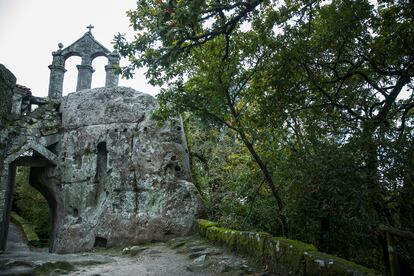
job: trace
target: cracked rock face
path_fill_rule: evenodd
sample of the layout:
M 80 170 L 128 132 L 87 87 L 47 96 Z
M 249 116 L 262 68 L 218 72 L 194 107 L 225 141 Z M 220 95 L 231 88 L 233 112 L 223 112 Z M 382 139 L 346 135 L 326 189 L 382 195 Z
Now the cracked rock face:
M 160 124 L 150 117 L 157 104 L 155 99 L 149 95 L 124 87 L 99 88 L 72 93 L 62 99 L 60 110 L 62 118 L 62 135 L 57 152 L 58 156 L 58 163 L 56 167 L 47 171 L 47 178 L 56 183 L 57 214 L 56 234 L 53 252 L 73 252 L 87 250 L 95 246 L 105 246 L 135 244 L 155 240 L 166 240 L 172 237 L 186 235 L 190 230 L 195 218 L 202 208 L 201 201 L 194 184 L 190 182 L 188 153 L 181 120 L 177 117 Z

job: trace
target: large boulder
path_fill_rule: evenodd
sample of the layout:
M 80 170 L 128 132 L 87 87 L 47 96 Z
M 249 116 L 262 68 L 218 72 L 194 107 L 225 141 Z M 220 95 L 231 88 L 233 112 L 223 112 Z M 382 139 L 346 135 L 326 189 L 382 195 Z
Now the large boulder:
M 60 110 L 62 118 L 62 137 L 56 151 L 59 157 L 57 166 L 47 172 L 47 178 L 57 184 L 57 200 L 60 206 L 56 211 L 58 220 L 53 251 L 60 252 L 73 252 L 87 250 L 95 246 L 106 246 L 135 244 L 157 240 L 164 240 L 188 234 L 202 206 L 198 191 L 190 179 L 188 154 L 181 118 L 174 118 L 165 122 L 158 122 L 152 119 L 152 114 L 157 105 L 156 101 L 152 96 L 124 87 L 114 87 L 85 90 L 70 94 L 62 99 Z

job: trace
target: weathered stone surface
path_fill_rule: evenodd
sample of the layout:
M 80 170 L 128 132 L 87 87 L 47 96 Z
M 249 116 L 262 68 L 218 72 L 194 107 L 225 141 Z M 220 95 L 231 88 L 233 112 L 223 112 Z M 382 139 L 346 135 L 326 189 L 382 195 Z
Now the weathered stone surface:
M 13 90 L 16 84 L 16 78 L 4 65 L 0 64 L 0 250 L 4 250 L 4 241 L 7 234 L 7 229 L 2 226 L 8 218 L 7 216 L 10 215 L 4 212 L 6 204 L 5 205 L 5 200 L 7 192 L 7 186 L 1 181 L 2 177 L 4 180 L 3 172 L 5 168 L 4 160 L 6 157 L 6 150 L 8 146 L 9 138 L 9 131 L 7 127 L 7 118 L 11 110 L 13 93 Z
M 127 247 L 122 250 L 122 254 L 124 255 L 128 255 L 135 256 L 141 252 L 149 248 L 145 246 L 133 246 L 131 247 Z
M 118 245 L 138 244 L 155 240 L 164 240 L 188 234 L 192 228 L 194 220 L 202 207 L 198 193 L 194 185 L 190 182 L 188 154 L 181 119 L 177 118 L 161 123 L 152 119 L 151 114 L 157 106 L 156 100 L 149 95 L 124 87 L 113 87 L 87 90 L 70 94 L 60 101 L 51 100 L 34 111 L 16 120 L 8 129 L 11 134 L 5 163 L 10 164 L 31 166 L 31 184 L 44 194 L 52 209 L 53 225 L 50 249 L 54 252 L 75 252 L 89 250 L 98 244 L 107 247 Z M 4 190 L 11 189 L 8 181 L 10 173 L 8 164 L 2 172 L 1 185 Z M 2 214 L 8 211 L 2 207 Z
M 61 179 L 62 214 L 55 244 L 55 251 L 62 252 L 86 250 L 92 248 L 96 237 L 105 238 L 108 246 L 124 244 L 133 244 L 157 240 L 165 240 L 174 236 L 180 236 L 188 233 L 201 206 L 196 188 L 189 180 L 189 165 L 182 125 L 179 117 L 160 125 L 150 117 L 156 106 L 156 100 L 149 95 L 137 92 L 130 88 L 114 87 L 94 89 L 70 94 L 62 100 L 61 108 L 63 133 L 57 167 L 54 171 L 55 176 Z
M 2 64 L 0 64 L 0 100 L 1 98 L 0 105 L 0 130 L 3 128 L 4 124 L 4 119 L 5 115 L 9 113 L 11 109 L 12 99 L 12 92 L 14 87 L 16 83 L 16 77 Z
M 3 132 L 0 128 L 1 147 L 0 160 L 0 248 L 4 250 L 11 208 L 15 166 L 31 166 L 29 181 L 47 200 L 52 214 L 52 229 L 49 242 L 51 252 L 77 252 L 99 247 L 121 246 L 168 239 L 188 234 L 192 228 L 194 221 L 202 207 L 198 193 L 189 176 L 189 158 L 181 119 L 177 117 L 164 122 L 156 122 L 151 116 L 157 106 L 156 100 L 149 95 L 124 87 L 117 87 L 118 77 L 116 71 L 120 56 L 115 52 L 111 52 L 94 39 L 90 30 L 86 34 L 65 49 L 61 43 L 53 54 L 48 98 L 33 97 L 29 89 L 20 85 L 10 93 L 16 80 L 6 69 L 0 67 L 0 87 L 12 102 L 1 108 L 1 118 L 12 109 L 13 114 L 7 114 L 8 125 Z M 83 59 L 79 69 L 77 92 L 61 97 L 66 58 L 75 55 Z M 108 57 L 106 88 L 89 89 L 93 71 L 92 60 L 98 56 Z M 31 105 L 39 105 L 34 111 Z

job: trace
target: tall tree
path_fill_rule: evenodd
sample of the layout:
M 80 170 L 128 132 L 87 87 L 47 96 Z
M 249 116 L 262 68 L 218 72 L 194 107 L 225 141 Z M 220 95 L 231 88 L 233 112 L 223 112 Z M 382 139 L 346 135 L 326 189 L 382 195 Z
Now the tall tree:
M 147 66 L 147 76 L 152 84 L 169 84 L 158 96 L 161 106 L 160 114 L 189 111 L 200 117 L 207 118 L 235 132 L 255 161 L 277 204 L 277 212 L 284 230 L 288 234 L 290 212 L 286 206 L 298 206 L 288 193 L 305 188 L 299 181 L 315 186 L 305 175 L 312 176 L 326 184 L 313 187 L 315 191 L 328 187 L 329 175 L 334 183 L 349 194 L 353 204 L 359 204 L 361 197 L 351 191 L 359 191 L 370 198 L 365 202 L 377 211 L 372 223 L 372 230 L 380 223 L 409 228 L 414 224 L 398 215 L 406 213 L 408 195 L 413 194 L 410 149 L 414 135 L 414 97 L 413 93 L 414 61 L 414 6 L 412 1 L 379 1 L 376 6 L 365 0 L 307 1 L 283 2 L 266 0 L 178 1 L 147 1 L 139 0 L 136 9 L 128 14 L 136 33 L 135 40 L 128 42 L 121 34 L 116 37 L 115 44 L 121 54 L 129 58 L 130 64 L 121 70 L 126 77 L 132 77 L 134 68 Z M 334 188 L 320 195 L 336 197 L 341 204 L 348 205 Z M 330 228 L 327 216 L 320 220 L 321 228 Z M 318 158 L 319 154 L 330 160 L 334 166 Z M 318 170 L 332 170 L 330 174 L 320 175 Z M 352 219 L 337 222 L 352 225 Z M 312 199 L 322 201 L 316 193 Z M 354 207 L 342 209 L 358 212 Z M 297 185 L 292 190 L 288 187 L 293 183 Z M 330 211 L 334 203 L 329 201 Z M 368 216 L 360 215 L 360 221 Z

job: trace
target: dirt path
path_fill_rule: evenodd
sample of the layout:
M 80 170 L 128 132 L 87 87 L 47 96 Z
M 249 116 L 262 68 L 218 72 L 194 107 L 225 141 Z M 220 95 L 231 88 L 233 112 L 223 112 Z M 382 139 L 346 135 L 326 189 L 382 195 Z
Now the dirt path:
M 70 275 L 131 275 L 165 275 L 180 276 L 195 275 L 195 272 L 188 271 L 187 267 L 191 266 L 192 262 L 186 255 L 180 254 L 164 245 L 156 245 L 144 251 L 137 256 L 133 257 L 117 256 L 111 256 L 114 260 L 113 262 L 84 267 L 80 270 L 67 274 Z M 203 272 L 199 271 L 196 275 L 215 275 L 208 272 Z
M 26 242 L 26 241 L 23 234 L 21 230 L 17 225 L 12 222 L 10 222 L 9 226 L 6 251 L 11 252 L 26 252 L 30 251 L 30 249 Z
M 14 245 L 10 244 L 10 249 L 0 255 L 0 275 L 87 275 L 91 276 L 104 275 L 120 275 L 124 276 L 131 275 L 161 275 L 176 276 L 199 275 L 203 276 L 212 275 L 263 275 L 259 269 L 249 265 L 248 261 L 232 254 L 219 247 L 212 245 L 198 237 L 187 237 L 172 240 L 166 243 L 159 243 L 127 247 L 123 249 L 100 249 L 95 252 L 72 254 L 53 254 L 45 252 L 31 251 L 17 242 Z

